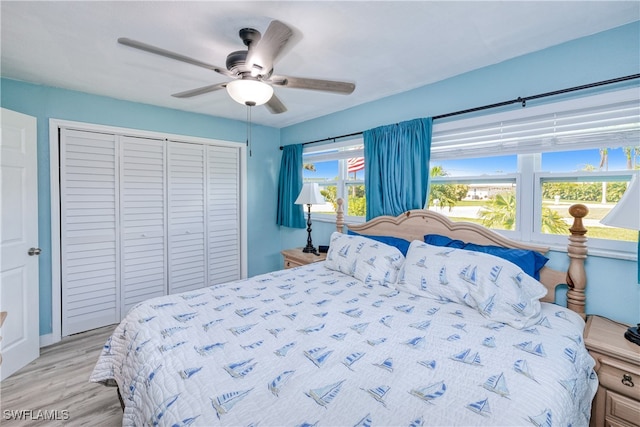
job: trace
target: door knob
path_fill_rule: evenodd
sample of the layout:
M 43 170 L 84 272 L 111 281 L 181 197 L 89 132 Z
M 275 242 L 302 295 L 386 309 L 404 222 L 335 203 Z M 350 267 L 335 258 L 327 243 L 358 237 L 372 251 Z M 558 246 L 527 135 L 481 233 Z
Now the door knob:
M 29 249 L 28 254 L 29 256 L 40 255 L 41 253 L 41 249 L 39 248 L 35 248 L 33 247 Z

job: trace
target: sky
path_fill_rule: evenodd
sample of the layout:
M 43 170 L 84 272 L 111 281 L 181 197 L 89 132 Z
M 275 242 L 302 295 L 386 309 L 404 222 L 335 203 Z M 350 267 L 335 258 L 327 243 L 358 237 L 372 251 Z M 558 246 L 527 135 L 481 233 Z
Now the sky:
M 517 159 L 515 155 L 498 157 L 451 160 L 438 162 L 450 176 L 478 175 L 502 173 L 517 173 Z M 600 162 L 600 154 L 598 149 L 591 149 L 567 152 L 549 152 L 543 154 L 541 169 L 545 172 L 564 172 L 583 171 L 589 166 L 598 170 Z M 609 149 L 608 156 L 608 168 L 601 169 L 612 171 L 626 169 L 626 157 L 621 147 L 614 149 Z
M 449 176 L 463 176 L 505 173 L 515 173 L 517 166 L 516 155 L 498 157 L 450 160 L 431 163 L 442 166 Z M 597 170 L 600 162 L 599 149 L 592 149 L 567 152 L 552 152 L 543 154 L 542 170 L 546 172 L 562 172 L 583 171 L 588 164 Z M 303 174 L 305 179 L 318 179 L 331 180 L 337 176 L 337 161 L 315 163 L 316 168 L 315 173 L 304 169 Z M 626 156 L 621 148 L 609 149 L 608 171 L 626 170 Z M 364 170 L 357 172 L 357 179 L 364 179 Z M 636 162 L 640 162 L 640 158 L 636 157 Z

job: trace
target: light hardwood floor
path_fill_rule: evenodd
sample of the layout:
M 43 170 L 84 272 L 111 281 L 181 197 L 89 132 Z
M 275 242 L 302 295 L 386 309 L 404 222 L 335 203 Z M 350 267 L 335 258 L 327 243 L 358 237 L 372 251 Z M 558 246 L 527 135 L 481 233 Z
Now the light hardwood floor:
M 115 328 L 114 325 L 66 337 L 58 343 L 41 349 L 40 357 L 0 383 L 0 424 L 10 426 L 117 426 L 122 424 L 122 412 L 117 396 L 116 388 L 90 383 L 89 378 L 98 357 L 107 338 Z M 31 410 L 32 418 L 37 416 L 39 410 L 52 412 L 56 410 L 59 420 L 50 421 L 27 419 L 20 420 L 11 419 L 11 411 Z M 68 420 L 62 420 L 65 416 L 63 411 L 67 411 Z

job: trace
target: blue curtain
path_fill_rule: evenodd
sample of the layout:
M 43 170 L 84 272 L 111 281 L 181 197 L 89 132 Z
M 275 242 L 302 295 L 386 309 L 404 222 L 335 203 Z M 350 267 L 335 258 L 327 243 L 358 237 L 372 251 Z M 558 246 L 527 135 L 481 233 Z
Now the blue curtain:
M 296 144 L 283 146 L 283 152 L 281 162 L 278 191 L 277 224 L 283 226 L 295 228 L 306 228 L 306 222 L 304 218 L 303 206 L 294 204 L 303 186 L 302 163 L 302 144 Z
M 364 142 L 365 172 L 366 214 L 367 220 L 383 215 L 389 215 L 396 216 L 410 209 L 420 209 L 424 208 L 428 192 L 429 165 L 432 127 L 432 118 L 422 118 L 391 125 L 383 126 L 363 132 Z

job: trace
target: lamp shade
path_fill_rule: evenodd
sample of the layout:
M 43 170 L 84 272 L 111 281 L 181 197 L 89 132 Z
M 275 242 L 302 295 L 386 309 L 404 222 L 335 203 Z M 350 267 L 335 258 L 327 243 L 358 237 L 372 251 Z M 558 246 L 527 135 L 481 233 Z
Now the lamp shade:
M 640 230 L 640 181 L 637 175 L 633 175 L 629 185 L 622 197 L 616 205 L 600 222 L 600 224 L 621 228 L 636 230 Z
M 269 101 L 273 95 L 273 88 L 269 85 L 258 80 L 244 79 L 240 79 L 238 80 L 233 80 L 226 85 L 226 89 L 231 98 L 240 104 L 253 106 L 254 105 L 262 105 Z
M 321 194 L 317 183 L 304 183 L 301 191 L 294 203 L 297 204 L 307 204 L 311 205 L 316 204 L 321 204 L 325 203 L 325 199 Z

